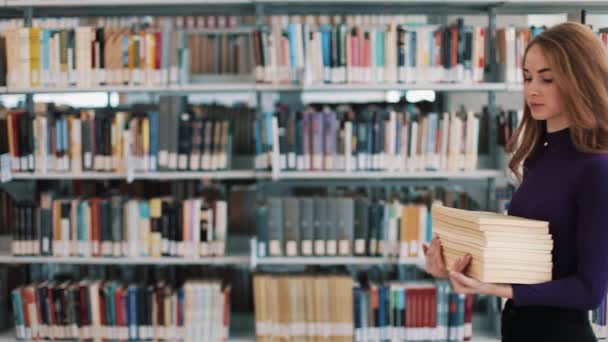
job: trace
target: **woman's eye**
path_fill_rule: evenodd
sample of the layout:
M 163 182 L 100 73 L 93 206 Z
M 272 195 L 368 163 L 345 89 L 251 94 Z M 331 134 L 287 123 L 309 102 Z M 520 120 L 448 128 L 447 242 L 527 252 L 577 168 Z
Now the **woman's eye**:
M 546 83 L 551 83 L 554 81 L 551 79 L 543 79 L 543 82 Z
M 524 78 L 524 82 L 531 82 L 532 79 L 530 78 Z

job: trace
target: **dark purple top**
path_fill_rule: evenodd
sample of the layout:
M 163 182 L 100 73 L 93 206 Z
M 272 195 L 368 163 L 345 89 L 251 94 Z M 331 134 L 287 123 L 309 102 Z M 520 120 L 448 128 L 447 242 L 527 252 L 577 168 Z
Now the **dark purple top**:
M 599 306 L 607 290 L 608 274 L 608 154 L 593 154 L 580 152 L 575 148 L 567 128 L 551 133 L 544 133 L 543 146 L 539 147 L 536 153 L 524 163 L 524 180 L 513 196 L 509 209 L 510 215 L 547 221 L 554 241 L 552 281 L 531 285 L 513 284 L 513 301 L 516 306 L 540 305 L 587 310 L 594 309 Z

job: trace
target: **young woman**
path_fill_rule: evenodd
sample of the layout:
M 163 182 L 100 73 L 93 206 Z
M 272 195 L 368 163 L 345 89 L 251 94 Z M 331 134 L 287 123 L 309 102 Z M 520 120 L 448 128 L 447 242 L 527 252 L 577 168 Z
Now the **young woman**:
M 532 285 L 483 283 L 462 274 L 471 259 L 470 255 L 463 256 L 454 264 L 451 272 L 446 271 L 440 241 L 437 237 L 425 249 L 428 272 L 437 277 L 449 277 L 456 292 L 493 295 L 509 299 L 502 313 L 502 341 L 569 341 L 584 342 L 596 340 L 588 319 L 588 311 L 598 307 L 606 294 L 608 279 L 608 153 L 608 55 L 596 35 L 584 25 L 569 22 L 552 27 L 533 39 L 525 49 L 523 66 L 525 99 L 523 119 L 510 144 L 513 155 L 508 167 L 522 180 L 519 167 L 523 161 L 523 179 L 511 202 L 509 209 L 510 215 L 547 221 L 554 241 L 552 281 Z

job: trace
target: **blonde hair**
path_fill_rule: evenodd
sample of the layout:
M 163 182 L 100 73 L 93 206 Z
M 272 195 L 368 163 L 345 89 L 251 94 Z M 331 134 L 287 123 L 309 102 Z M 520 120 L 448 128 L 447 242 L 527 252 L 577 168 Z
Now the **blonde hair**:
M 570 22 L 566 22 L 555 26 L 543 32 L 531 40 L 524 53 L 523 62 L 525 62 L 527 54 L 532 46 L 538 46 L 546 58 L 553 73 L 553 81 L 557 86 L 564 105 L 563 111 L 568 115 L 571 138 L 577 150 L 590 153 L 608 152 L 608 54 L 599 39 L 591 29 L 581 24 Z M 530 109 L 524 99 L 523 118 L 507 146 L 507 151 L 513 153 L 509 166 L 518 179 L 522 179 L 519 169 L 520 164 L 539 147 L 545 126 L 543 121 L 536 120 L 532 117 Z

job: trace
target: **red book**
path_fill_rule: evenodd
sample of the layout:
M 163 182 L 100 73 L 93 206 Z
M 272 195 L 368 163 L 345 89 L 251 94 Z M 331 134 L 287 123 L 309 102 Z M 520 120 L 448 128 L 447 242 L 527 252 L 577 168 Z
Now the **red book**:
M 53 295 L 54 291 L 54 285 L 50 283 L 47 289 L 47 306 L 49 309 L 49 328 L 51 332 L 49 335 L 51 338 L 55 337 L 54 330 L 56 329 L 54 329 L 57 323 L 57 319 L 55 310 L 54 297 Z
M 162 69 L 162 48 L 163 44 L 162 39 L 162 33 L 160 32 L 156 32 L 155 35 L 155 60 L 154 62 L 155 70 L 159 70 Z
M 107 328 L 108 324 L 106 312 L 106 297 L 107 291 L 105 286 L 106 286 L 105 282 L 101 282 L 99 288 L 99 302 L 100 320 L 101 330 L 102 336 L 106 339 L 109 337 L 107 332 Z
M 98 198 L 91 198 L 90 201 L 90 211 L 91 215 L 90 220 L 90 236 L 92 246 L 91 247 L 91 255 L 96 256 L 101 256 L 101 238 L 100 215 L 100 203 Z
M 466 295 L 465 306 L 465 312 L 464 331 L 465 333 L 464 340 L 467 341 L 471 340 L 473 332 L 472 333 L 473 310 L 474 303 L 475 297 L 473 294 L 468 294 Z
M 458 28 L 454 27 L 452 29 L 451 27 L 452 39 L 452 46 L 451 44 L 452 50 L 451 54 L 452 60 L 452 64 L 451 62 L 452 67 L 455 67 L 458 63 Z
M 431 294 L 431 303 L 430 307 L 431 315 L 431 321 L 429 325 L 430 325 L 432 334 L 434 337 L 436 330 L 437 332 L 437 288 L 435 287 L 430 290 Z
M 230 318 L 230 287 L 226 287 L 224 290 L 224 301 L 223 322 L 223 330 L 222 341 L 228 341 L 229 334 Z

